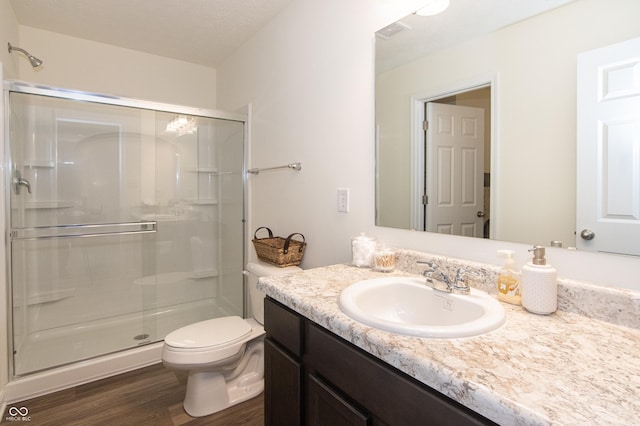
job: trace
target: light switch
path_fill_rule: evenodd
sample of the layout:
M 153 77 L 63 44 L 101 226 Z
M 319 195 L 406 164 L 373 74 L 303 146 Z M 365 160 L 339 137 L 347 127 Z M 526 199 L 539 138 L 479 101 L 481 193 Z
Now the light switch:
M 337 200 L 337 204 L 338 204 L 337 208 L 338 212 L 349 212 L 349 189 L 347 188 L 339 188 L 337 192 L 338 195 Z

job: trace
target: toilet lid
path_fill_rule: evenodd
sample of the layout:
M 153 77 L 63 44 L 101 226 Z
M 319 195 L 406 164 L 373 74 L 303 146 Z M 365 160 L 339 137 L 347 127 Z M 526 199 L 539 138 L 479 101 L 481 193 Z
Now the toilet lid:
M 169 333 L 165 338 L 165 343 L 172 347 L 181 348 L 199 348 L 219 346 L 229 344 L 242 339 L 252 332 L 251 325 L 243 319 L 237 316 L 230 316 L 203 321 L 188 325 Z

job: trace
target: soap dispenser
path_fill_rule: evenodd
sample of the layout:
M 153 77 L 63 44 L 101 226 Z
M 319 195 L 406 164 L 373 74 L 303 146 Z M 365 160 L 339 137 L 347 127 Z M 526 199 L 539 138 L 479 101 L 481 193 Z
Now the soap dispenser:
M 506 258 L 503 268 L 499 272 L 497 280 L 498 300 L 515 305 L 521 305 L 520 284 L 518 279 L 513 256 L 514 252 L 511 250 L 497 250 L 498 256 Z
M 521 292 L 522 304 L 526 310 L 538 314 L 551 314 L 557 310 L 557 271 L 550 265 L 546 263 L 545 254 L 545 248 L 541 246 L 534 246 L 534 248 L 528 251 L 533 252 L 533 260 L 522 267 L 522 287 Z

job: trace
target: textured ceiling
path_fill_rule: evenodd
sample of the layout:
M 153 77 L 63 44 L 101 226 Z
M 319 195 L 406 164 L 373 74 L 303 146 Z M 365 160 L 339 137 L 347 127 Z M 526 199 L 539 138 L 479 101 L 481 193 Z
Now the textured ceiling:
M 217 65 L 258 31 L 293 0 L 10 0 L 19 24 L 90 40 L 213 67 Z
M 229 55 L 257 32 L 293 0 L 10 0 L 19 23 L 23 25 L 208 66 L 216 67 Z M 430 52 L 494 30 L 574 0 L 451 0 L 451 5 L 445 13 L 427 18 L 409 16 L 403 21 L 413 28 L 378 45 L 378 70 L 391 68 L 393 64 L 384 59 L 388 56 L 405 59 L 415 58 Z

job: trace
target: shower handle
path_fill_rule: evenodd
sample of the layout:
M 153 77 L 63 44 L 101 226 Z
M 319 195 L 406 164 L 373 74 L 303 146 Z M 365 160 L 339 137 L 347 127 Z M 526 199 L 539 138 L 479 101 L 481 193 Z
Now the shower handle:
M 20 187 L 22 186 L 26 187 L 29 194 L 31 194 L 31 187 L 29 181 L 25 179 L 23 179 L 19 170 L 15 170 L 13 180 L 14 190 L 17 195 L 21 194 L 20 193 Z

